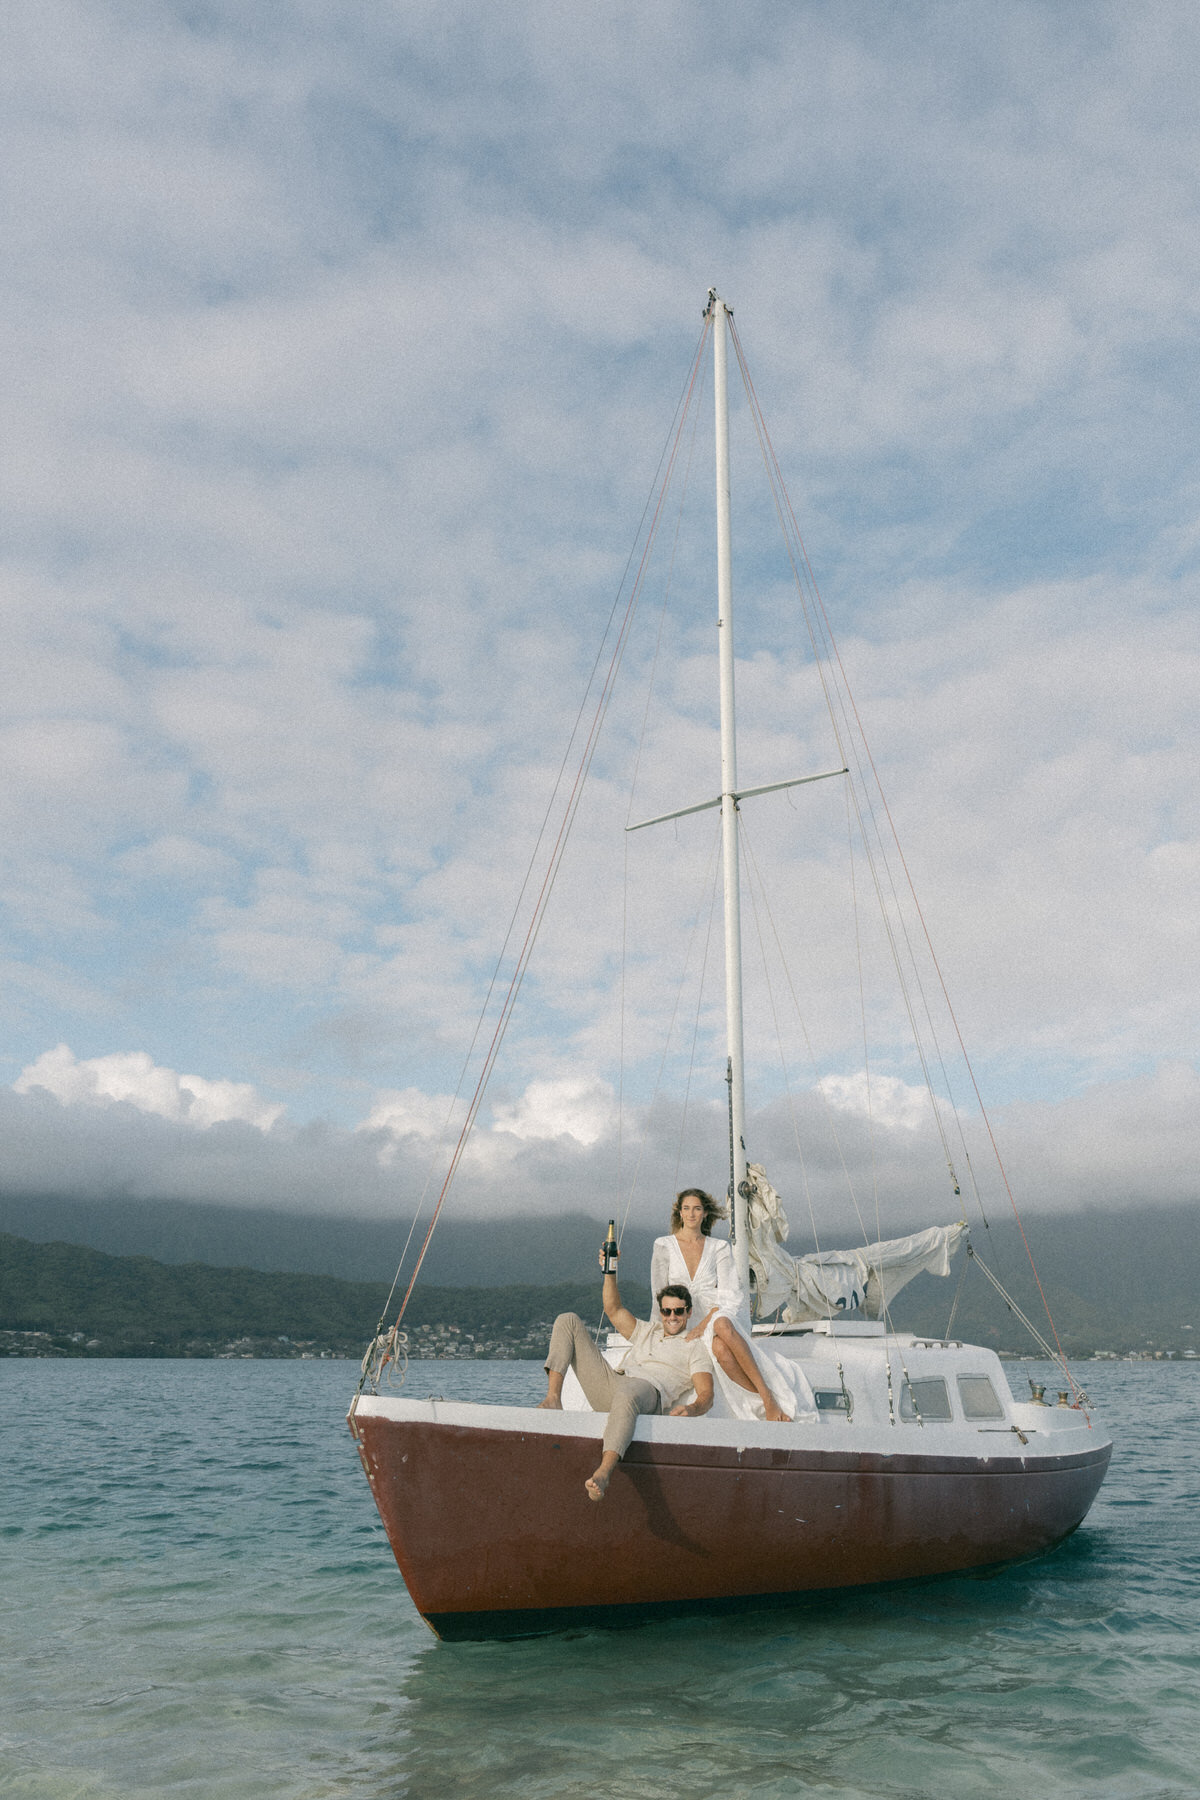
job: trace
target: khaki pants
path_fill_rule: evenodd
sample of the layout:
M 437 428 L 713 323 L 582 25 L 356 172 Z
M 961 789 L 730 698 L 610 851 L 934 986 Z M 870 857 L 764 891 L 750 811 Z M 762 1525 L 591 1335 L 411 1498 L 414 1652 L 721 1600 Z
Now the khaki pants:
M 563 1313 L 555 1319 L 545 1366 L 547 1371 L 563 1374 L 573 1367 L 589 1404 L 595 1411 L 608 1413 L 602 1448 L 622 1456 L 632 1438 L 638 1416 L 661 1412 L 660 1393 L 652 1382 L 638 1377 L 627 1376 L 611 1367 L 597 1348 L 588 1329 L 576 1313 Z

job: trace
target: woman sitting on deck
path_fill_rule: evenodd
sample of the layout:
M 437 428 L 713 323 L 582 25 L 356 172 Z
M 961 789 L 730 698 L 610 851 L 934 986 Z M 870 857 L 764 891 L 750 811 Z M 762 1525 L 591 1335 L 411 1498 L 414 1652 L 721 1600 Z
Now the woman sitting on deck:
M 692 1187 L 679 1193 L 671 1213 L 672 1234 L 656 1239 L 652 1255 L 651 1288 L 655 1293 L 671 1282 L 685 1282 L 692 1292 L 695 1322 L 688 1336 L 703 1339 L 716 1367 L 718 1386 L 727 1407 L 737 1417 L 764 1417 L 771 1422 L 787 1422 L 799 1413 L 812 1411 L 814 1404 L 806 1376 L 793 1360 L 761 1345 L 752 1348 L 749 1340 L 751 1328 L 748 1301 L 738 1276 L 730 1244 L 710 1236 L 712 1225 L 726 1214 L 706 1191 Z

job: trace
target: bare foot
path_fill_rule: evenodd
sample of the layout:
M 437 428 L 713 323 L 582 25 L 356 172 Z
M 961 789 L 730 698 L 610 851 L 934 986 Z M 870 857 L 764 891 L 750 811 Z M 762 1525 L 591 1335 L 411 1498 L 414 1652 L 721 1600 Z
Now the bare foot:
M 538 1409 L 559 1410 L 563 1410 L 561 1399 L 547 1395 L 538 1405 Z
M 780 1409 L 773 1399 L 767 1399 L 764 1403 L 764 1414 L 767 1422 L 791 1422 L 790 1416 Z
M 610 1473 L 599 1469 L 585 1483 L 585 1489 L 591 1501 L 598 1503 L 605 1498 L 610 1477 Z

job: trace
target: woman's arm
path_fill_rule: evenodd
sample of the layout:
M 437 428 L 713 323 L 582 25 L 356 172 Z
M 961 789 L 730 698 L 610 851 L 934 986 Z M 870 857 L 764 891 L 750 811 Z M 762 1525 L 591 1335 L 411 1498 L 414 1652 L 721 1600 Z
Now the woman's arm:
M 699 1322 L 693 1325 L 686 1335 L 687 1341 L 692 1341 L 702 1337 L 707 1325 L 717 1311 L 715 1306 L 707 1311 Z
M 654 1244 L 652 1254 L 650 1287 L 652 1302 L 655 1301 L 660 1290 L 670 1284 L 670 1251 L 671 1239 L 659 1237 Z
M 732 1321 L 746 1309 L 747 1303 L 745 1291 L 739 1279 L 731 1247 L 723 1241 L 713 1241 L 713 1248 L 716 1254 L 715 1276 L 716 1282 L 715 1310 Z

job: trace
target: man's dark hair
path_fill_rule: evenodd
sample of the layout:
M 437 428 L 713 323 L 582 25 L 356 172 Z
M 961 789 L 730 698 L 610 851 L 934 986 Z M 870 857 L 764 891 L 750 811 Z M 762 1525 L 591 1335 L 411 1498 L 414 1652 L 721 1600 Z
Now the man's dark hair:
M 686 1308 L 690 1313 L 693 1305 L 691 1293 L 687 1287 L 681 1284 L 671 1284 L 663 1287 L 656 1295 L 656 1302 L 660 1307 L 662 1299 L 668 1296 L 682 1300 Z

